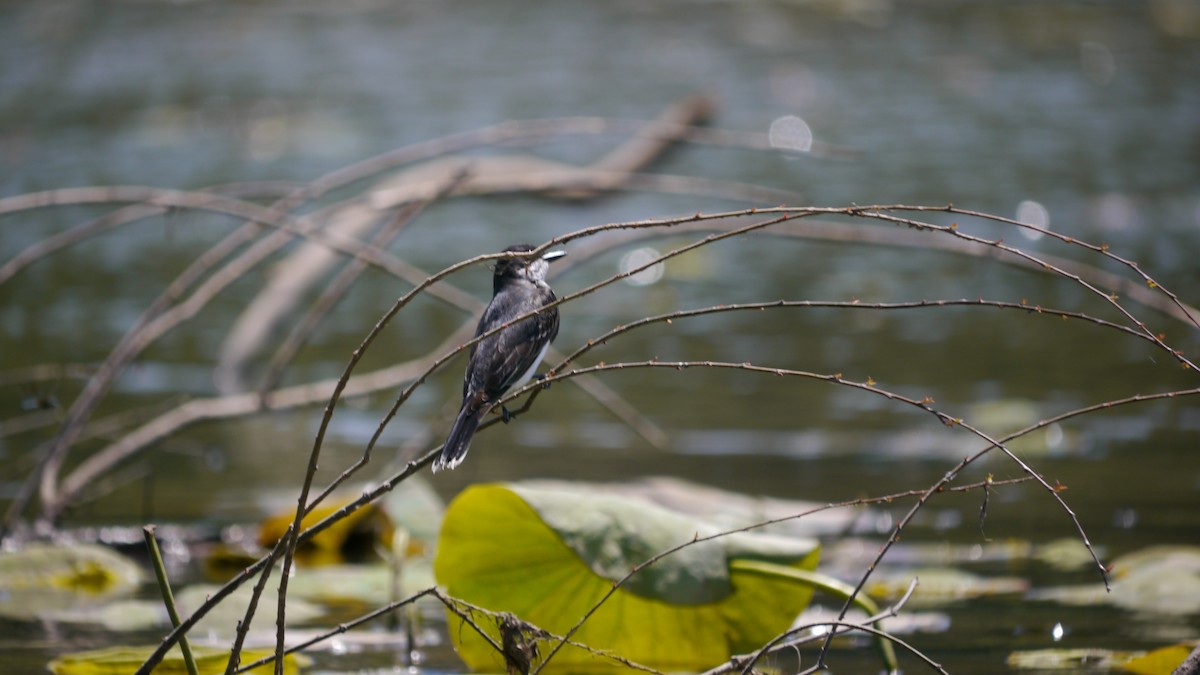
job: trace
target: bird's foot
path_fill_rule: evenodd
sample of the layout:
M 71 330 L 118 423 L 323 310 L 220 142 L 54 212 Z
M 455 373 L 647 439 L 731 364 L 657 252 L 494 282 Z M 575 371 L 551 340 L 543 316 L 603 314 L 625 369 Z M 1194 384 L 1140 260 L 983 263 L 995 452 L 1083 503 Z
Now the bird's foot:
M 541 373 L 532 375 L 532 380 L 536 382 L 541 382 L 546 380 L 546 375 Z M 549 389 L 554 382 L 544 382 L 541 386 L 542 389 Z
M 508 424 L 512 418 L 511 414 L 505 406 L 501 406 L 501 420 L 504 424 Z

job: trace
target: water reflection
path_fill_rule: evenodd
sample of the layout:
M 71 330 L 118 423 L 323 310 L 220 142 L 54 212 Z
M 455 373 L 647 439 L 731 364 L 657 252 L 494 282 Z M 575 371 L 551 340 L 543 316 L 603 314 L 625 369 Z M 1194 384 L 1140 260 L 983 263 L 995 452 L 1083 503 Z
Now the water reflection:
M 1085 74 L 1094 82 L 1101 85 L 1107 85 L 1111 83 L 1116 71 L 1116 62 L 1113 53 L 1105 44 L 1091 41 L 1086 41 L 1080 44 L 1080 55 L 1081 65 Z
M 1071 228 L 1077 236 L 1125 235 L 1126 255 L 1174 281 L 1184 297 L 1197 284 L 1194 254 L 1200 210 L 1195 154 L 1197 90 L 1190 81 L 1200 36 L 1200 10 L 1185 0 L 1155 0 L 1149 10 L 1123 5 L 895 5 L 887 1 L 822 4 L 667 3 L 632 9 L 615 4 L 528 5 L 517 25 L 504 22 L 513 11 L 466 3 L 453 8 L 370 2 L 346 12 L 319 5 L 37 3 L 0 9 L 0 106 L 8 123 L 0 135 L 3 193 L 91 183 L 146 183 L 185 188 L 255 178 L 306 180 L 375 152 L 507 119 L 582 114 L 645 118 L 682 93 L 706 89 L 721 98 L 717 127 L 767 132 L 780 154 L 688 147 L 668 158 L 661 170 L 803 190 L 813 203 L 952 202 L 1007 214 L 1040 227 Z M 768 379 L 724 379 L 691 372 L 685 383 L 616 375 L 609 381 L 673 435 L 671 452 L 648 452 L 638 437 L 563 385 L 526 419 L 490 434 L 479 472 L 458 481 L 595 472 L 623 480 L 650 472 L 693 473 L 746 493 L 841 498 L 926 483 L 981 442 L 860 392 L 797 390 Z M 975 416 L 978 402 L 1026 401 L 1021 420 L 994 424 L 1001 431 L 1113 395 L 1173 386 L 1187 374 L 1160 375 L 1141 349 L 1108 350 L 1093 335 L 981 313 L 829 315 L 811 312 L 690 322 L 609 348 L 606 360 L 635 354 L 672 358 L 726 351 L 875 378 Z M 559 339 L 566 346 L 633 315 L 749 298 L 902 299 L 954 296 L 1075 300 L 1025 272 L 1012 273 L 987 260 L 772 240 L 749 266 L 743 249 L 714 247 L 638 274 L 617 293 L 586 298 Z M 1187 460 L 1200 428 L 1194 406 L 1184 402 L 1131 408 L 1047 428 L 1032 438 L 1037 467 L 1071 485 L 1067 497 L 1113 549 L 1194 536 L 1199 475 Z M 145 307 L 141 297 L 221 233 L 211 222 L 190 218 L 103 237 L 0 288 L 0 353 L 7 369 L 28 362 L 95 360 Z M 188 501 L 186 518 L 239 515 L 254 509 L 253 492 L 265 482 L 295 484 L 298 453 L 310 446 L 317 416 L 304 410 L 290 431 L 271 419 L 205 426 L 182 436 L 222 447 L 187 461 L 161 453 L 159 494 L 209 495 Z M 577 226 L 698 210 L 693 199 L 623 195 L 581 206 L 524 197 L 439 203 L 406 236 L 402 254 L 421 264 L 459 256 L 448 240 L 477 252 L 518 239 L 541 240 Z M 256 289 L 256 277 L 206 314 L 199 338 L 173 341 L 118 384 L 118 394 L 141 404 L 173 392 L 206 395 L 214 334 Z M 313 351 L 313 370 L 336 372 L 399 285 L 372 278 Z M 1069 529 L 1025 490 L 994 495 L 987 535 L 1061 536 Z M 340 407 L 332 430 L 344 444 L 321 463 L 330 472 L 356 458 L 390 399 Z M 970 539 L 969 562 L 987 564 L 975 503 L 947 502 L 914 537 Z M 387 449 L 427 432 L 453 384 L 423 388 L 388 429 Z M 76 224 L 78 216 L 44 213 L 0 226 L 2 259 L 42 236 Z M 449 321 L 431 310 L 384 340 L 444 336 Z M 820 161 L 811 154 L 813 129 L 860 152 L 858 160 Z M 84 517 L 137 514 L 140 490 L 130 489 Z M 965 652 L 1003 628 L 959 613 L 980 635 L 955 634 Z M 587 143 L 529 151 L 588 156 Z M 2 446 L 6 461 L 34 444 L 21 437 Z M 1057 607 L 1031 621 L 1043 640 Z M 651 258 L 645 249 L 625 255 L 622 270 Z M 1128 622 L 1106 614 L 1105 635 Z M 885 531 L 895 515 L 868 518 Z M 1191 329 L 1170 325 L 1171 339 Z

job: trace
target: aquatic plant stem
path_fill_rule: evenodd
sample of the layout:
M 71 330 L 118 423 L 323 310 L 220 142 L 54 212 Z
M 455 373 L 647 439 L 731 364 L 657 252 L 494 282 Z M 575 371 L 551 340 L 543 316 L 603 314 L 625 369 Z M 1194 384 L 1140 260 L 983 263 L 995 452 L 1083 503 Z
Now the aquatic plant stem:
M 166 609 L 174 628 L 178 628 L 181 623 L 181 619 L 177 610 L 163 560 L 157 542 L 155 534 L 156 525 L 148 525 L 143 528 L 143 533 Z M 200 675 L 186 634 L 180 636 L 179 644 L 183 660 L 188 671 L 189 675 Z

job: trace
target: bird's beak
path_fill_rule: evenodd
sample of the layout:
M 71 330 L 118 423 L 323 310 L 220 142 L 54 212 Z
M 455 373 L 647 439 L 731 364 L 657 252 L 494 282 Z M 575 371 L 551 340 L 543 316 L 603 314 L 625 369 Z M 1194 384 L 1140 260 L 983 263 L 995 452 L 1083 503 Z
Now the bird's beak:
M 551 262 L 567 255 L 566 251 L 562 250 L 554 250 L 543 254 L 542 259 L 547 262 Z

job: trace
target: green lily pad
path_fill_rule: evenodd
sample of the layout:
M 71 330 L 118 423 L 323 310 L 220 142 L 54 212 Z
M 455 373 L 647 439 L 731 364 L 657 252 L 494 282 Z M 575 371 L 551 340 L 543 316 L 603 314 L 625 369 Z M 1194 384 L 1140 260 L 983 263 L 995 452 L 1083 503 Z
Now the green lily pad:
M 1011 668 L 1025 670 L 1064 670 L 1074 672 L 1085 670 L 1089 672 L 1117 671 L 1142 675 L 1171 675 L 1183 662 L 1194 648 L 1194 644 L 1185 643 L 1166 646 L 1149 652 L 1126 652 L 1103 649 L 1049 649 L 1013 652 L 1006 661 Z
M 769 521 L 778 521 L 760 528 L 756 532 L 777 534 L 793 537 L 810 537 L 824 535 L 842 535 L 853 528 L 855 522 L 867 509 L 821 509 L 823 503 L 745 494 L 668 476 L 652 476 L 618 482 L 582 484 L 576 481 L 545 479 L 522 480 L 519 485 L 576 492 L 584 490 L 651 502 L 673 511 L 702 519 L 719 527 L 729 530 Z M 790 518 L 804 512 L 803 518 Z
M 544 630 L 563 635 L 612 590 L 614 584 L 653 555 L 689 540 L 717 532 L 711 524 L 633 499 L 569 491 L 482 484 L 465 490 L 447 509 L 434 567 L 436 578 L 452 596 L 497 612 L 508 612 Z M 716 665 L 736 653 L 756 648 L 785 630 L 811 599 L 811 587 L 750 570 L 730 568 L 734 560 L 754 560 L 813 570 L 820 550 L 813 540 L 741 534 L 692 545 L 643 569 L 608 598 L 574 636 L 574 640 L 661 670 L 684 670 Z M 473 670 L 499 671 L 505 667 L 501 657 L 468 627 L 450 629 L 461 657 Z M 611 662 L 579 648 L 565 647 L 547 667 L 557 671 L 584 671 L 610 667 Z M 494 638 L 498 635 L 494 622 L 477 616 Z
M 64 655 L 51 662 L 48 667 L 56 675 L 126 675 L 137 670 L 153 651 L 154 647 L 118 646 Z M 193 646 L 192 650 L 199 674 L 206 675 L 224 673 L 229 653 L 227 649 Z M 176 648 L 170 651 L 153 671 L 157 674 L 172 675 L 186 675 L 187 671 L 180 650 Z M 294 675 L 312 660 L 303 656 L 289 655 L 284 658 L 284 674 Z M 273 653 L 273 650 L 242 650 L 242 663 L 248 663 Z M 273 672 L 273 664 L 266 664 L 247 672 L 258 673 Z
M 1125 670 L 1141 675 L 1169 675 L 1175 672 L 1196 647 L 1196 642 L 1165 646 L 1132 658 L 1124 664 Z
M 0 553 L 0 616 L 24 619 L 31 619 L 75 608 L 93 606 L 134 593 L 141 580 L 141 572 L 136 563 L 105 547 L 89 544 L 59 545 L 35 544 L 14 552 Z
M 248 585 L 244 585 L 210 610 L 194 627 L 191 634 L 197 636 L 205 636 L 221 640 L 232 638 L 238 622 L 242 620 L 253 589 Z M 195 584 L 175 592 L 175 600 L 181 616 L 188 616 L 193 612 L 219 589 L 217 585 Z M 288 598 L 286 610 L 286 625 L 300 625 L 312 622 L 325 614 L 325 610 L 315 604 L 299 598 Z M 269 592 L 259 604 L 253 622 L 253 629 L 269 632 L 273 637 L 277 615 L 277 606 L 273 592 Z
M 1083 570 L 1095 564 L 1091 552 L 1078 538 L 1065 538 L 1038 545 L 1035 550 L 1033 557 L 1038 560 L 1049 565 L 1058 570 L 1066 571 Z M 1094 548 L 1100 556 L 1104 556 L 1104 550 L 1099 547 Z
M 1073 672 L 1079 672 L 1085 669 L 1089 671 L 1100 672 L 1116 670 L 1140 654 L 1139 652 L 1121 652 L 1104 649 L 1046 649 L 1012 652 L 1007 659 L 1007 664 L 1011 669 L 1044 671 L 1051 670 L 1061 670 Z
M 416 593 L 435 585 L 429 558 L 413 558 L 402 562 L 398 575 L 388 564 L 358 565 L 335 565 L 297 570 L 289 585 L 289 596 L 324 604 L 358 603 L 375 606 Z
M 93 624 L 115 632 L 124 632 L 140 630 L 169 625 L 169 618 L 162 600 L 123 599 L 99 604 L 54 611 L 43 614 L 43 618 L 60 623 Z
M 1115 559 L 1112 565 L 1111 592 L 1106 592 L 1102 583 L 1057 587 L 1039 590 L 1033 598 L 1075 605 L 1110 604 L 1126 609 L 1154 615 L 1180 617 L 1200 613 L 1200 546 L 1152 546 Z
M 951 568 L 929 567 L 878 573 L 868 582 L 865 588 L 872 597 L 894 600 L 902 597 L 909 587 L 914 577 L 920 580 L 908 603 L 908 607 L 936 607 L 963 600 L 988 596 L 1015 594 L 1022 594 L 1029 590 L 1030 585 L 1027 580 L 1015 577 L 987 577 Z

